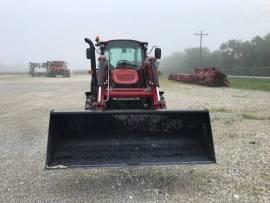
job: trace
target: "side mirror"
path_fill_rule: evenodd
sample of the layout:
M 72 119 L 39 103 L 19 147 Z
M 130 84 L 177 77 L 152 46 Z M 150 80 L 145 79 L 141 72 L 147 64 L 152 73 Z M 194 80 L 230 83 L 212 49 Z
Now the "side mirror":
M 159 48 L 155 48 L 155 57 L 156 59 L 160 59 L 161 57 L 161 49 Z

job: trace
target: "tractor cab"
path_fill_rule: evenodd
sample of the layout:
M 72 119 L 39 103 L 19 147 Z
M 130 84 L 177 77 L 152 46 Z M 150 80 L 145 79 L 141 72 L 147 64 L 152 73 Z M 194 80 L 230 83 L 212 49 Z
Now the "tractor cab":
M 131 40 L 113 40 L 106 43 L 107 44 L 103 43 L 102 51 L 106 57 L 109 63 L 108 63 L 110 70 L 122 68 L 138 69 L 142 65 L 145 58 L 146 52 L 146 47 L 145 47 L 139 42 Z
M 112 79 L 108 81 L 110 82 L 112 87 L 116 88 L 117 87 L 127 88 L 134 87 L 142 87 L 142 77 L 140 73 L 142 65 L 144 62 L 146 55 L 146 43 L 142 43 L 134 40 L 112 40 L 107 42 L 100 42 L 100 46 L 102 54 L 106 57 L 107 63 L 107 70 L 111 77 L 107 77 Z

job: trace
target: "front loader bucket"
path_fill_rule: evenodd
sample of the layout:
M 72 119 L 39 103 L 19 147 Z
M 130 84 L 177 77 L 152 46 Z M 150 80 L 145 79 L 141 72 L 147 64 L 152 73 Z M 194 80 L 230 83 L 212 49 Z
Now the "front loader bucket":
M 211 128 L 209 114 L 208 110 L 192 111 L 109 111 L 99 112 L 93 111 L 71 112 L 58 112 L 52 111 L 50 115 L 49 133 L 47 151 L 46 168 L 86 167 L 105 167 L 118 166 L 141 165 L 156 165 L 187 164 L 215 163 L 215 156 Z

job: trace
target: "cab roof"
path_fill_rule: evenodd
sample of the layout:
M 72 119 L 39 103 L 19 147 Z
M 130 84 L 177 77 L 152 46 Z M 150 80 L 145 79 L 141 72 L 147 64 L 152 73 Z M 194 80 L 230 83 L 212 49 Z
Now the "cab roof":
M 147 47 L 148 43 L 149 42 L 145 42 L 129 39 L 113 39 L 115 40 L 101 41 L 97 43 L 98 46 L 103 45 L 107 45 L 109 43 L 116 41 L 123 41 L 134 42 L 144 46 L 146 45 Z

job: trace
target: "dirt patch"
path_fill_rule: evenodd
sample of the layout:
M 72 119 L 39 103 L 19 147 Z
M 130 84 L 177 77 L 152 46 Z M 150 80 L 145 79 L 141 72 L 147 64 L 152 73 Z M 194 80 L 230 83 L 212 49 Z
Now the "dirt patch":
M 49 115 L 49 110 L 58 109 L 83 110 L 85 97 L 83 92 L 89 89 L 89 76 L 74 76 L 70 78 L 33 78 L 26 76 L 0 76 L 0 163 L 0 199 L 4 202 L 118 202 L 236 202 L 270 202 L 270 127 L 269 123 L 270 107 L 270 92 L 265 92 L 224 88 L 213 88 L 190 85 L 169 81 L 165 77 L 161 79 L 161 90 L 165 90 L 165 97 L 169 109 L 197 109 L 208 108 L 210 112 L 217 160 L 217 165 L 190 165 L 155 167 L 139 167 L 131 168 L 75 170 L 44 171 Z

